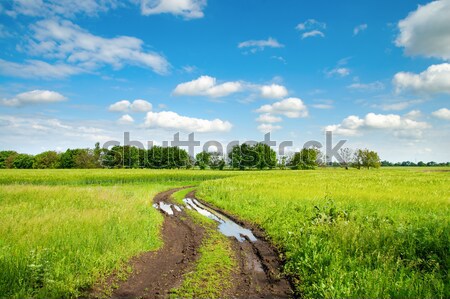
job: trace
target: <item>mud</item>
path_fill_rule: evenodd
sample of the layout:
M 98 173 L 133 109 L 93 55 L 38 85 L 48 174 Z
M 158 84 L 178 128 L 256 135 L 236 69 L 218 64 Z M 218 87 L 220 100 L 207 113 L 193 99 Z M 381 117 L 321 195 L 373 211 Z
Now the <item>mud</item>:
M 118 282 L 118 287 L 113 291 L 112 298 L 169 298 L 171 289 L 180 286 L 183 280 L 183 275 L 193 270 L 196 261 L 199 257 L 198 250 L 205 235 L 204 229 L 193 222 L 185 212 L 185 208 L 173 203 L 171 195 L 181 189 L 174 189 L 158 194 L 153 200 L 155 208 L 159 209 L 164 216 L 164 221 L 162 229 L 163 246 L 159 251 L 145 253 L 133 259 L 130 263 L 133 271 L 126 281 Z M 222 211 L 196 198 L 192 191 L 187 197 L 191 200 L 186 202 L 186 208 L 196 211 L 218 222 L 218 229 L 223 233 L 229 236 L 238 266 L 232 278 L 232 289 L 226 291 L 221 297 L 226 298 L 290 298 L 294 297 L 290 283 L 281 273 L 282 264 L 277 251 L 266 239 L 263 231 L 247 223 L 242 222 Z M 220 230 L 220 226 L 225 226 L 225 230 Z

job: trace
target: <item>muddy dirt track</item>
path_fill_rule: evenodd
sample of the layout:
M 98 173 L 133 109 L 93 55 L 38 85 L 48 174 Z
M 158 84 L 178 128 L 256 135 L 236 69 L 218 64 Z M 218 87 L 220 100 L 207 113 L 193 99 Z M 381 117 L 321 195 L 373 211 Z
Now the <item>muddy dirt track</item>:
M 163 213 L 165 218 L 162 229 L 163 246 L 159 251 L 145 253 L 131 261 L 133 272 L 126 282 L 119 282 L 118 287 L 112 294 L 112 298 L 169 298 L 170 290 L 181 285 L 183 278 L 183 274 L 193 270 L 196 261 L 199 257 L 197 251 L 205 234 L 203 228 L 195 224 L 185 212 L 175 211 L 173 216 Z M 263 232 L 254 227 L 250 227 L 232 218 L 235 222 L 252 229 L 258 239 L 255 243 L 247 239 L 241 243 L 235 238 L 230 238 L 239 267 L 232 278 L 232 289 L 228 290 L 223 294 L 222 298 L 289 298 L 293 297 L 292 289 L 288 281 L 280 273 L 281 264 L 276 251 L 269 243 L 264 240 Z M 158 194 L 154 199 L 155 203 L 164 202 L 169 204 L 173 203 L 170 195 L 181 189 L 175 189 Z M 205 203 L 200 202 L 208 207 L 230 218 L 224 211 L 220 211 Z M 187 197 L 194 198 L 195 194 L 191 193 Z

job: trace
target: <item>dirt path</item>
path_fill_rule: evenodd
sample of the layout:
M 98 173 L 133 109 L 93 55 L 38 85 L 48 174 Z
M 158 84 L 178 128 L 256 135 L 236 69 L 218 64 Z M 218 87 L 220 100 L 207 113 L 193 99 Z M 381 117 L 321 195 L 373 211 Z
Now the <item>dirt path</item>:
M 192 270 L 198 257 L 197 251 L 201 244 L 204 236 L 204 230 L 190 219 L 184 211 L 173 210 L 173 216 L 163 213 L 165 218 L 162 230 L 164 245 L 159 251 L 145 253 L 131 261 L 131 265 L 134 269 L 132 274 L 127 281 L 120 283 L 118 287 L 113 293 L 112 298 L 169 298 L 170 290 L 181 285 L 184 274 Z M 220 211 L 203 202 L 206 206 L 227 216 L 237 223 L 253 230 L 258 239 L 255 243 L 248 240 L 240 243 L 236 238 L 231 238 L 239 268 L 233 278 L 233 289 L 227 291 L 222 297 L 226 298 L 289 298 L 293 296 L 292 290 L 288 281 L 280 273 L 281 264 L 276 251 L 269 243 L 265 241 L 263 232 L 256 228 L 232 218 L 223 211 Z M 181 189 L 175 189 L 158 194 L 154 199 L 155 203 L 164 202 L 168 204 L 172 203 L 171 195 Z M 195 193 L 191 193 L 188 197 L 194 197 Z

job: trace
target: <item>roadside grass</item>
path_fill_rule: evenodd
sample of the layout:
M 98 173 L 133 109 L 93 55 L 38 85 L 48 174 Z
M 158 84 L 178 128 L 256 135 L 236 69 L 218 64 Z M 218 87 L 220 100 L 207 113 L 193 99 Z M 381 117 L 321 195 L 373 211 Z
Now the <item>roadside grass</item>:
M 450 226 L 449 222 L 450 192 L 450 176 L 448 172 L 425 172 L 414 169 L 384 169 L 368 171 L 326 169 L 314 171 L 250 173 L 240 176 L 202 183 L 198 190 L 199 197 L 244 219 L 250 220 L 265 229 L 271 239 L 286 255 L 285 273 L 296 278 L 296 291 L 308 298 L 379 298 L 384 297 L 429 298 L 446 298 L 450 293 L 449 281 Z
M 194 221 L 205 229 L 205 237 L 199 251 L 200 256 L 192 271 L 184 275 L 184 279 L 181 286 L 172 290 L 171 298 L 221 298 L 226 290 L 230 288 L 233 270 L 237 263 L 235 259 L 230 240 L 217 230 L 217 225 L 214 221 L 203 216 L 191 210 L 185 210 Z M 173 194 L 174 200 L 179 204 L 183 204 L 182 200 L 194 188 L 184 189 Z

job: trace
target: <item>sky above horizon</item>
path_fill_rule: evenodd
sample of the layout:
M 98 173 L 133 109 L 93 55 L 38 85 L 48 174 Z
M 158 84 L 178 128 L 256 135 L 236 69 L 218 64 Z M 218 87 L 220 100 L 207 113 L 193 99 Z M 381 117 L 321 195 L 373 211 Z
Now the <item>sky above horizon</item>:
M 199 141 L 217 140 L 225 145 L 232 141 L 262 140 L 269 131 L 274 141 L 293 141 L 292 152 L 311 139 L 325 143 L 325 131 L 333 131 L 334 142 L 347 139 L 345 147 L 374 149 L 379 152 L 381 159 L 393 161 L 450 161 L 450 0 L 430 1 L 378 1 L 218 0 L 6 0 L 0 3 L 0 149 L 34 154 L 47 150 L 64 151 L 68 148 L 92 147 L 98 140 L 101 144 L 110 140 L 123 141 L 123 132 L 130 132 L 131 138 L 144 143 L 170 141 L 178 131 L 183 141 L 191 131 Z

